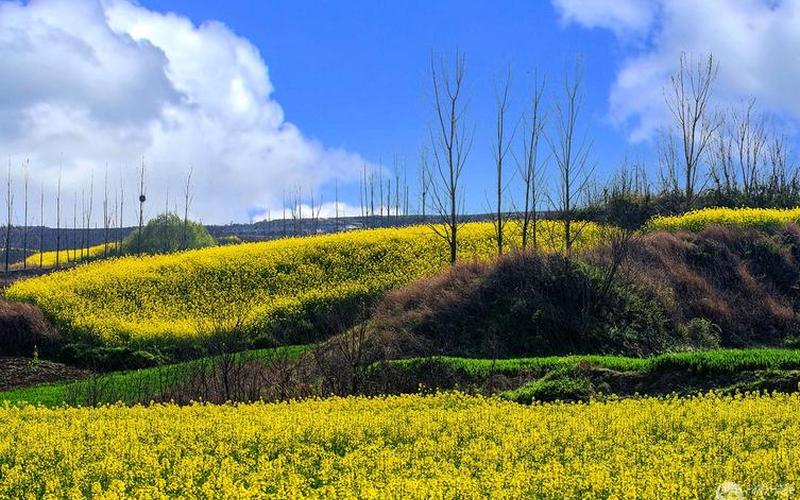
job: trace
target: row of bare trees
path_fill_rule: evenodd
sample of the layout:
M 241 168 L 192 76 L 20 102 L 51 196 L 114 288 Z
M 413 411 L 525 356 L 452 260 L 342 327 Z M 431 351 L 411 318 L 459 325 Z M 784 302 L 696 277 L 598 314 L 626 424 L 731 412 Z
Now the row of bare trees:
M 544 101 L 546 79 L 537 75 L 533 78 L 527 110 L 518 120 L 509 120 L 511 77 L 510 69 L 496 92 L 496 114 L 493 150 L 496 183 L 493 210 L 498 255 L 504 253 L 506 227 L 512 214 L 521 219 L 522 249 L 538 246 L 537 223 L 540 207 L 545 204 L 551 207 L 563 223 L 564 252 L 568 257 L 584 225 L 576 222 L 576 212 L 587 194 L 594 167 L 591 157 L 592 143 L 580 121 L 583 103 L 583 85 L 580 61 L 563 76 L 560 99 L 549 107 Z M 457 261 L 459 228 L 464 224 L 464 169 L 474 141 L 474 134 L 466 118 L 466 101 L 464 96 L 465 60 L 463 53 L 457 52 L 452 67 L 448 68 L 444 59 L 431 58 L 430 68 L 433 92 L 434 122 L 430 135 L 431 162 L 427 162 L 427 154 L 422 156 L 422 207 L 429 195 L 435 212 L 438 216 L 430 226 L 448 244 L 451 264 Z M 545 190 L 545 165 L 552 159 L 558 170 L 557 190 L 552 194 Z M 520 181 L 523 193 L 521 209 L 509 198 L 508 189 L 515 178 Z M 508 162 L 513 157 L 517 168 L 509 174 Z M 514 149 L 515 139 L 519 137 L 520 145 Z M 553 121 L 548 128 L 548 118 L 552 113 Z
M 766 114 L 759 111 L 753 98 L 741 104 L 724 107 L 717 106 L 714 97 L 714 86 L 718 71 L 718 64 L 711 54 L 699 62 L 686 54 L 681 54 L 679 70 L 671 79 L 665 94 L 666 103 L 673 119 L 672 126 L 662 131 L 659 143 L 659 160 L 663 192 L 682 194 L 683 210 L 689 210 L 696 207 L 701 196 L 711 197 L 711 204 L 726 205 L 777 206 L 795 206 L 800 198 L 800 179 L 797 166 L 792 159 L 787 138 Z
M 90 174 L 90 182 L 79 192 L 75 190 L 72 205 L 72 222 L 71 227 L 65 217 L 62 169 L 59 169 L 54 196 L 55 222 L 55 267 L 61 267 L 66 264 L 89 257 L 91 247 L 96 240 L 91 237 L 91 231 L 99 228 L 95 219 L 94 172 Z M 30 161 L 26 160 L 20 164 L 22 183 L 22 224 L 15 227 L 14 221 L 15 209 L 14 171 L 10 159 L 6 176 L 4 240 L 3 268 L 7 272 L 11 269 L 12 231 L 16 229 L 21 235 L 21 253 L 23 257 L 20 266 L 23 270 L 33 267 L 44 268 L 45 236 L 45 210 L 46 190 L 43 182 L 40 189 L 38 227 L 33 226 L 30 207 Z M 102 217 L 103 239 L 103 255 L 107 256 L 121 249 L 124 236 L 125 185 L 120 174 L 119 186 L 111 198 L 108 167 L 106 164 L 103 180 Z M 138 186 L 138 229 L 140 237 L 144 224 L 147 183 L 146 178 L 146 165 L 143 159 L 141 165 L 137 168 Z M 190 168 L 184 186 L 184 234 L 188 228 L 189 211 L 192 200 L 192 171 Z M 30 244 L 32 231 L 38 231 L 38 248 L 32 248 Z M 26 258 L 31 251 L 38 251 L 38 262 L 31 262 Z M 112 231 L 116 229 L 117 236 L 112 239 Z
M 381 221 L 389 222 L 409 215 L 410 205 L 410 190 L 405 163 L 395 157 L 393 164 L 393 172 L 385 172 L 382 164 L 375 168 L 371 168 L 366 165 L 363 166 L 359 181 L 360 213 L 362 218 L 372 218 L 379 217 Z
M 713 96 L 719 66 L 711 54 L 699 60 L 682 53 L 677 70 L 664 88 L 664 99 L 672 121 L 660 131 L 657 144 L 660 185 L 659 197 L 671 200 L 671 211 L 687 211 L 702 205 L 794 206 L 800 202 L 800 174 L 791 156 L 787 137 L 772 127 L 766 115 L 757 111 L 754 100 L 722 110 Z M 510 117 L 511 70 L 495 89 L 496 112 L 492 145 L 495 181 L 491 205 L 498 255 L 506 251 L 505 235 L 511 218 L 520 225 L 522 250 L 539 246 L 536 223 L 543 206 L 563 224 L 563 252 L 568 258 L 585 225 L 579 219 L 588 203 L 596 201 L 595 162 L 592 152 L 593 141 L 582 119 L 584 99 L 583 71 L 579 57 L 565 72 L 552 96 L 545 93 L 546 77 L 535 72 L 523 116 Z M 448 244 L 451 264 L 458 259 L 459 228 L 464 224 L 465 187 L 464 180 L 465 167 L 474 142 L 474 129 L 467 116 L 464 54 L 457 51 L 453 60 L 431 56 L 430 67 L 434 124 L 430 131 L 429 145 L 421 148 L 420 203 L 423 215 L 429 205 L 436 216 L 430 221 L 431 228 Z M 650 196 L 651 186 L 637 171 L 637 185 L 613 190 L 616 196 Z M 518 205 L 509 193 L 512 183 L 522 195 Z M 513 159 L 517 169 L 509 169 L 509 160 Z

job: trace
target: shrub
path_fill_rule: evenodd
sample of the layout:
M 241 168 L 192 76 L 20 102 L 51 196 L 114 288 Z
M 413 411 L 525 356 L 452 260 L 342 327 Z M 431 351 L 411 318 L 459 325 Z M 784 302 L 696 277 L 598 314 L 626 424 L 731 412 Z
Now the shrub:
M 676 341 L 665 328 L 665 314 L 656 301 L 621 284 L 604 291 L 600 271 L 589 262 L 569 261 L 557 256 L 545 256 L 531 253 L 510 255 L 491 263 L 465 263 L 429 280 L 422 280 L 389 295 L 376 309 L 374 328 L 382 340 L 390 337 L 392 332 L 406 334 L 421 339 L 415 344 L 424 346 L 429 353 L 474 357 L 493 357 L 591 352 L 621 353 L 641 355 L 657 352 L 673 345 Z
M 387 296 L 377 307 L 373 320 L 374 342 L 405 346 L 400 352 L 405 356 L 446 355 L 493 358 L 498 357 L 582 353 L 624 354 L 638 356 L 670 351 L 758 345 L 780 346 L 797 341 L 800 299 L 799 233 L 791 223 L 779 230 L 710 226 L 698 233 L 653 233 L 631 240 L 623 271 L 605 290 L 608 251 L 596 250 L 568 262 L 557 256 L 519 254 L 488 262 L 463 263 L 436 276 L 416 282 Z
M 122 244 L 122 251 L 126 254 L 162 254 L 185 250 L 202 248 L 216 245 L 216 242 L 203 225 L 193 221 L 185 221 L 173 213 L 164 213 L 150 220 L 141 231 L 134 229 L 124 240 Z
M 37 306 L 0 299 L 0 355 L 9 356 L 32 356 L 36 349 L 40 355 L 51 357 L 59 352 L 63 339 L 45 317 L 41 310 Z

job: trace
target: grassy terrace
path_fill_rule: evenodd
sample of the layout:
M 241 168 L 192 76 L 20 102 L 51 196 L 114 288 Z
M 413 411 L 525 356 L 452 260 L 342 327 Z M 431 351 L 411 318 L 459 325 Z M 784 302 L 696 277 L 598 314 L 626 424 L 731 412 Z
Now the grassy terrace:
M 728 349 L 664 354 L 648 358 L 634 358 L 618 356 L 580 355 L 489 360 L 445 357 L 416 358 L 390 361 L 393 366 L 406 370 L 411 374 L 434 363 L 460 374 L 467 382 L 480 383 L 493 374 L 511 377 L 525 376 L 534 379 L 517 388 L 501 394 L 505 398 L 526 402 L 541 396 L 582 393 L 587 390 L 587 381 L 575 372 L 582 366 L 658 377 L 660 373 L 675 372 L 692 375 L 731 375 L 746 371 L 779 371 L 800 370 L 800 349 L 751 348 L 747 349 Z M 100 377 L 92 382 L 76 381 L 43 385 L 9 391 L 0 392 L 0 403 L 7 402 L 13 404 L 28 403 L 54 407 L 69 401 L 70 391 L 84 387 L 90 383 L 100 384 L 104 387 L 102 402 L 114 402 L 118 400 L 131 403 L 157 397 L 160 391 L 186 380 L 190 375 L 210 363 L 210 358 L 155 368 L 113 373 Z M 249 351 L 243 359 L 267 360 L 281 353 L 295 359 L 311 347 L 307 345 L 264 350 Z
M 412 370 L 425 363 L 437 362 L 477 380 L 495 374 L 514 376 L 525 374 L 541 375 L 561 368 L 575 368 L 583 363 L 615 371 L 644 373 L 671 370 L 683 370 L 695 373 L 734 373 L 744 370 L 779 370 L 800 369 L 800 349 L 760 348 L 728 349 L 664 354 L 647 358 L 635 358 L 619 356 L 593 355 L 581 355 L 504 359 L 474 359 L 439 356 L 430 358 L 415 358 L 393 361 L 394 365 Z
M 103 387 L 101 402 L 112 403 L 118 401 L 132 403 L 157 397 L 160 391 L 185 381 L 195 372 L 211 365 L 213 358 L 204 358 L 193 361 L 137 370 L 117 372 L 101 375 L 91 380 L 69 381 L 35 386 L 8 391 L 0 392 L 0 404 L 5 402 L 13 404 L 29 403 L 53 407 L 60 406 L 69 400 L 71 391 L 87 387 L 91 382 Z M 284 355 L 295 359 L 312 346 L 299 345 L 270 349 L 251 350 L 241 355 L 240 360 L 267 360 L 278 355 Z

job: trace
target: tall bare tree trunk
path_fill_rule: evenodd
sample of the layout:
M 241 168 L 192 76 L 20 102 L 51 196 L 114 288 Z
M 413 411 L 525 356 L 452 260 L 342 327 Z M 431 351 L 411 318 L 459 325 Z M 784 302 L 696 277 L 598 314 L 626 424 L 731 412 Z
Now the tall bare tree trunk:
M 542 107 L 542 99 L 545 87 L 545 77 L 540 80 L 535 76 L 530 102 L 530 109 L 525 123 L 526 135 L 523 145 L 522 161 L 518 163 L 518 171 L 525 190 L 523 212 L 521 242 L 522 251 L 527 250 L 529 234 L 531 236 L 532 249 L 537 250 L 537 215 L 537 205 L 540 201 L 540 190 L 542 171 L 538 152 L 546 121 L 546 113 Z
M 13 214 L 13 205 L 14 201 L 13 197 L 11 167 L 11 161 L 9 160 L 7 176 L 7 185 L 6 200 L 7 216 L 5 242 L 5 272 L 8 273 L 10 266 L 10 256 L 11 234 L 11 230 Z
M 85 258 L 89 258 L 91 242 L 91 224 L 93 209 L 93 193 L 94 171 L 92 170 L 91 174 L 89 190 L 89 194 L 87 202 L 86 218 L 85 231 L 85 241 L 84 241 L 86 249 L 85 252 Z
M 56 245 L 56 268 L 60 268 L 61 242 L 61 198 L 62 176 L 62 167 L 59 167 L 59 173 L 57 187 L 57 193 L 56 200 L 57 212 Z
M 338 185 L 338 178 L 335 178 L 335 227 L 334 232 L 339 232 L 339 208 Z
M 44 191 L 44 184 L 42 181 L 40 196 L 40 215 L 39 222 L 40 226 L 39 231 L 39 269 L 43 269 L 44 236 L 44 231 L 45 227 L 44 218 L 44 200 L 45 196 Z
M 29 184 L 30 161 L 26 160 L 24 175 L 24 213 L 23 236 L 23 269 L 27 269 L 28 239 L 28 220 L 29 206 L 28 202 Z
M 426 147 L 420 149 L 420 170 L 419 174 L 420 178 L 420 197 L 421 221 L 423 224 L 427 222 L 426 217 L 426 203 L 430 186 L 430 168 L 428 158 L 428 151 Z
M 718 67 L 714 62 L 712 54 L 708 56 L 705 63 L 695 63 L 683 53 L 680 58 L 680 67 L 678 73 L 671 78 L 671 93 L 665 95 L 666 102 L 675 120 L 681 142 L 683 157 L 683 188 L 685 199 L 685 210 L 691 210 L 698 190 L 698 173 L 704 153 L 721 124 L 720 116 L 710 109 L 713 84 L 716 78 Z
M 564 250 L 567 260 L 571 257 L 574 242 L 586 225 L 582 223 L 573 228 L 576 207 L 586 195 L 594 166 L 588 162 L 592 144 L 585 133 L 581 134 L 577 127 L 583 101 L 582 84 L 582 74 L 580 65 L 577 60 L 572 76 L 566 73 L 563 81 L 564 103 L 556 103 L 555 110 L 557 119 L 555 136 L 549 140 L 553 157 L 559 169 L 559 192 L 556 200 L 557 208 L 564 230 Z
M 125 197 L 124 182 L 125 184 L 124 177 L 121 170 L 120 172 L 120 187 L 119 191 L 120 195 L 119 200 L 119 214 L 118 218 L 119 232 L 117 244 L 117 254 L 121 255 L 123 250 L 123 246 L 124 232 L 123 230 L 124 226 L 124 201 Z
M 431 224 L 433 231 L 445 240 L 449 247 L 449 260 L 451 265 L 456 263 L 458 252 L 458 231 L 461 224 L 461 215 L 463 208 L 463 188 L 461 181 L 464 166 L 472 145 L 472 136 L 465 131 L 464 120 L 465 106 L 461 100 L 465 70 L 464 55 L 457 51 L 455 56 L 454 71 L 452 75 L 448 75 L 441 60 L 439 71 L 432 54 L 430 65 L 434 98 L 434 110 L 436 115 L 437 133 L 431 133 L 432 146 L 435 170 L 435 178 L 432 184 L 433 201 L 440 218 L 441 225 Z
M 509 90 L 511 82 L 511 72 L 509 68 L 505 81 L 501 90 L 496 94 L 496 134 L 495 151 L 496 187 L 496 203 L 495 236 L 497 245 L 498 255 L 502 255 L 504 251 L 504 230 L 507 218 L 503 211 L 503 199 L 505 195 L 506 187 L 503 171 L 505 158 L 509 150 L 514 133 L 513 130 L 510 138 L 507 138 L 506 131 L 506 116 L 509 104 Z
M 110 216 L 108 188 L 108 164 L 106 163 L 104 174 L 104 185 L 103 208 L 103 217 L 104 239 L 104 251 L 103 253 L 104 257 L 108 257 L 109 247 L 109 241 L 110 223 L 111 225 Z
M 191 184 L 193 169 L 190 167 L 189 171 L 188 171 L 184 187 L 184 214 L 181 249 L 186 250 L 188 247 L 188 229 L 189 221 L 188 217 L 190 205 L 193 197 L 191 193 Z

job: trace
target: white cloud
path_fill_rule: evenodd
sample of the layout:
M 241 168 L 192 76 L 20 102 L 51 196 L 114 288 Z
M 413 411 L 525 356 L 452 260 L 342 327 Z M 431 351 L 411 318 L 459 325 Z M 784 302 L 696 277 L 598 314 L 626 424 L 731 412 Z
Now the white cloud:
M 716 94 L 721 102 L 735 102 L 754 96 L 766 110 L 787 114 L 794 118 L 800 118 L 800 94 L 796 90 L 800 77 L 800 0 L 707 0 L 697 1 L 675 0 L 655 0 L 650 3 L 654 17 L 643 24 L 636 15 L 623 16 L 612 12 L 634 12 L 639 2 L 610 0 L 606 1 L 576 2 L 553 0 L 563 19 L 583 25 L 601 27 L 620 33 L 621 26 L 640 31 L 648 42 L 642 46 L 629 46 L 630 53 L 623 61 L 609 96 L 609 114 L 614 121 L 631 126 L 633 140 L 651 137 L 656 128 L 664 123 L 667 116 L 662 89 L 677 69 L 681 52 L 686 52 L 698 59 L 712 52 L 719 65 Z
M 194 215 L 209 223 L 245 219 L 248 213 L 280 205 L 282 189 L 300 185 L 315 189 L 337 177 L 344 181 L 356 179 L 364 160 L 356 153 L 327 147 L 303 135 L 297 127 L 285 119 L 282 107 L 270 97 L 273 89 L 265 62 L 254 46 L 217 21 L 196 26 L 182 15 L 157 13 L 125 0 L 38 0 L 27 4 L 0 2 L 0 142 L 0 154 L 8 154 L 17 165 L 23 158 L 30 158 L 34 179 L 44 176 L 52 189 L 62 161 L 66 193 L 85 189 L 93 169 L 97 180 L 108 162 L 113 181 L 122 167 L 129 179 L 128 194 L 133 195 L 135 170 L 142 156 L 149 168 L 150 213 L 160 210 L 168 189 L 175 200 L 186 172 L 191 165 L 195 173 Z M 125 217 L 132 222 L 132 209 Z
M 657 3 L 649 0 L 552 0 L 564 23 L 576 23 L 589 28 L 605 28 L 610 29 L 619 35 L 626 36 L 643 32 L 649 27 L 654 17 Z

